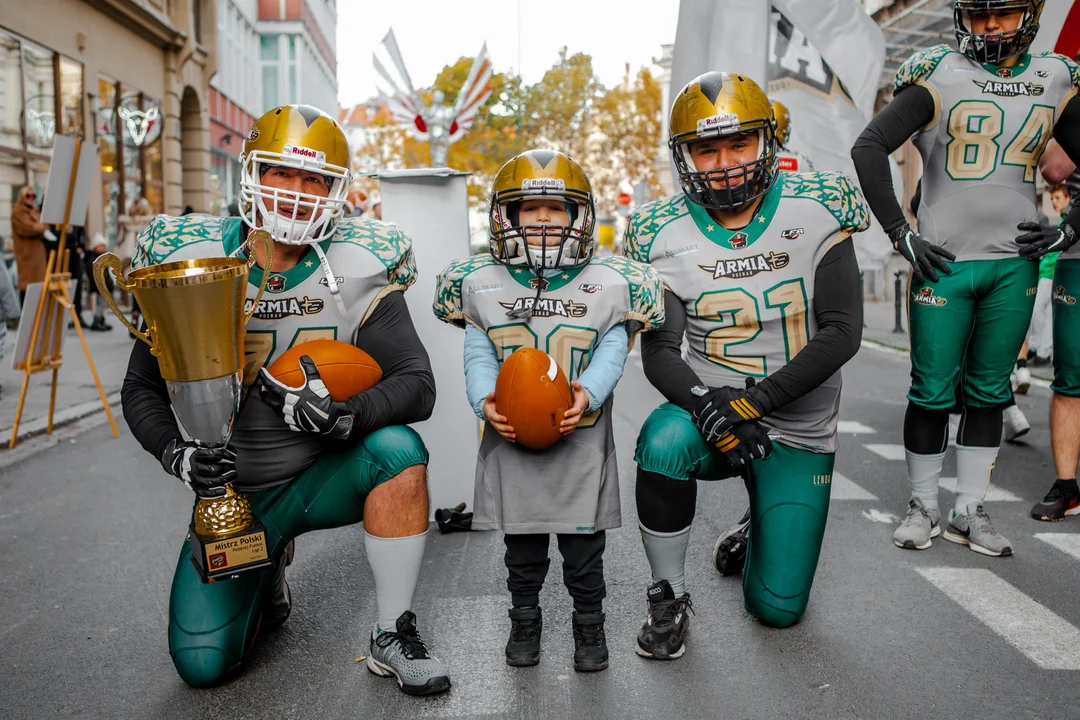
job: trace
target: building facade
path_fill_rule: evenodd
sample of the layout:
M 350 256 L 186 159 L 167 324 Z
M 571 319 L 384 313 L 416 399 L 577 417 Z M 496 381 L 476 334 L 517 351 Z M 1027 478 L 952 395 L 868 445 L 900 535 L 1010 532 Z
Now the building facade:
M 209 210 L 208 90 L 216 65 L 215 0 L 114 0 L 104 5 L 80 0 L 36 0 L 32 2 L 7 2 L 0 5 L 0 234 L 6 247 L 10 242 L 10 209 L 19 187 L 32 184 L 43 194 L 55 134 L 76 134 L 98 146 L 99 161 L 92 181 L 90 207 L 85 223 L 90 237 L 101 232 L 111 246 L 115 241 L 117 218 L 145 196 L 154 211 L 179 214 L 187 205 L 198 211 Z

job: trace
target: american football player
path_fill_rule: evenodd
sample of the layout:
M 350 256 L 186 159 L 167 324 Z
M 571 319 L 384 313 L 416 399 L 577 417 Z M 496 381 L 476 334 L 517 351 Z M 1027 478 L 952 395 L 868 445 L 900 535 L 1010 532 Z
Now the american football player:
M 296 535 L 315 530 L 364 522 L 366 554 L 374 576 L 378 617 L 368 639 L 367 667 L 378 676 L 395 677 L 404 693 L 422 695 L 446 691 L 451 683 L 445 666 L 429 653 L 418 632 L 412 602 L 424 552 L 428 524 L 427 451 L 418 434 L 407 425 L 430 417 L 435 397 L 433 374 L 402 295 L 417 277 L 410 240 L 392 224 L 341 216 L 351 177 L 347 142 L 341 126 L 323 111 L 301 104 L 274 108 L 256 121 L 243 146 L 240 203 L 242 218 L 160 216 L 140 235 L 133 265 L 136 269 L 174 260 L 246 255 L 245 238 L 251 229 L 266 228 L 274 238 L 273 266 L 267 267 L 260 247 L 249 277 L 248 304 L 252 302 L 264 273 L 269 273 L 267 289 L 246 329 L 245 396 L 228 449 L 212 450 L 184 440 L 173 417 L 165 385 L 147 345 L 135 343 L 122 396 L 125 417 L 139 443 L 200 497 L 213 497 L 231 479 L 266 527 L 275 570 L 251 571 L 226 581 L 203 584 L 191 563 L 189 542 L 183 544 L 173 577 L 169 618 L 169 648 L 178 674 L 192 686 L 212 685 L 240 666 L 258 631 L 273 628 L 287 620 L 292 604 L 285 573 Z M 341 402 L 332 401 L 311 358 L 301 358 L 307 379 L 301 387 L 286 387 L 267 374 L 264 368 L 293 345 L 327 337 L 361 346 L 383 368 L 383 379 L 371 389 Z
M 607 530 L 621 525 L 618 477 L 612 426 L 612 392 L 622 373 L 630 344 L 637 333 L 663 324 L 660 279 L 649 266 L 620 257 L 594 258 L 595 209 L 590 182 L 579 165 L 563 153 L 535 149 L 511 159 L 496 175 L 490 201 L 490 252 L 452 263 L 439 277 L 434 304 L 435 316 L 466 329 L 465 366 L 468 398 L 478 417 L 487 423 L 477 461 L 473 528 L 504 530 L 511 627 L 505 658 L 510 666 L 527 666 L 539 663 L 542 622 L 539 593 L 547 573 L 549 534 L 556 534 L 563 559 L 563 580 L 574 602 L 575 670 L 600 671 L 609 665 L 601 600 L 607 595 L 602 566 Z M 574 403 L 560 424 L 565 439 L 541 452 L 521 448 L 509 420 L 497 412 L 495 390 L 500 363 L 520 347 L 536 347 L 550 354 L 572 384 Z
M 629 219 L 625 242 L 629 256 L 652 265 L 664 281 L 665 326 L 643 338 L 642 356 L 646 377 L 668 399 L 647 418 L 638 436 L 636 494 L 640 531 L 652 573 L 647 618 L 637 638 L 636 653 L 648 658 L 669 659 L 682 656 L 691 604 L 685 581 L 685 556 L 694 513 L 698 481 L 743 477 L 750 499 L 749 548 L 743 577 L 744 607 L 767 626 L 786 627 L 797 622 L 805 612 L 823 538 L 836 448 L 841 366 L 857 351 L 861 339 L 862 294 L 851 234 L 868 228 L 869 216 L 857 187 L 836 173 L 785 173 L 778 171 L 776 126 L 769 100 L 753 79 L 737 74 L 711 71 L 689 82 L 676 97 L 671 110 L 669 143 L 679 175 L 681 192 L 635 211 Z M 685 334 L 689 349 L 685 360 L 679 351 Z
M 942 44 L 914 54 L 896 73 L 893 101 L 868 124 L 851 153 L 871 208 L 898 252 L 913 265 L 909 290 L 912 378 L 904 426 L 904 442 L 911 495 L 906 516 L 893 535 L 898 548 L 927 549 L 938 535 L 990 557 L 1012 555 L 1012 543 L 994 528 L 983 503 L 1000 445 L 1003 409 L 1011 398 L 1010 375 L 1029 326 L 1038 283 L 1039 259 L 1048 253 L 1068 250 L 1075 242 L 1080 212 L 1071 213 L 1062 225 L 1039 223 L 1034 180 L 1042 153 L 1053 135 L 1073 158 L 1080 158 L 1080 106 L 1074 97 L 1080 84 L 1080 68 L 1067 58 L 1052 54 L 1033 56 L 1027 51 L 1037 32 L 1044 0 L 955 0 L 954 21 L 959 53 Z M 895 198 L 888 168 L 888 155 L 911 137 L 925 164 L 917 232 L 908 225 Z M 938 508 L 938 482 L 948 441 L 948 411 L 960 397 L 963 412 L 956 440 L 957 493 L 945 524 Z

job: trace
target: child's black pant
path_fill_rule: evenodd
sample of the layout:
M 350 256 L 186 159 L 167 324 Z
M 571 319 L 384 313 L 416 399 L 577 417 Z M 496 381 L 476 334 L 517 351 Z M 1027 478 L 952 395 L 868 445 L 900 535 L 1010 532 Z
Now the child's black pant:
M 603 573 L 603 554 L 606 544 L 605 530 L 590 534 L 557 534 L 558 543 L 563 559 L 564 582 L 574 602 L 574 609 L 580 613 L 601 612 L 606 589 Z M 507 584 L 515 607 L 538 606 L 540 592 L 551 562 L 548 556 L 549 534 L 505 534 L 504 538 L 506 546 L 505 562 L 509 572 Z

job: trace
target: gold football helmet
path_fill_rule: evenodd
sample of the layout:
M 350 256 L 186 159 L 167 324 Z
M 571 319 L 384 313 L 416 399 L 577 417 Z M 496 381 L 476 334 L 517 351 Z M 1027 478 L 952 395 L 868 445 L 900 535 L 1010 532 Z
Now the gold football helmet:
M 1027 52 L 1039 29 L 1041 16 L 1046 0 L 954 0 L 954 31 L 958 41 L 960 51 L 975 62 L 998 65 L 1005 60 Z M 1024 13 L 1021 23 L 1015 30 L 998 33 L 971 33 L 972 14 L 991 13 Z
M 773 114 L 776 122 L 776 131 L 777 141 L 780 147 L 786 147 L 791 135 L 790 114 L 786 106 L 778 100 L 773 100 L 772 105 Z
M 490 247 L 493 259 L 505 265 L 525 265 L 537 273 L 544 269 L 578 267 L 588 263 L 594 249 L 595 206 L 588 177 L 580 166 L 565 154 L 551 150 L 531 150 L 516 156 L 500 169 L 494 181 L 489 206 Z M 565 227 L 552 225 L 522 226 L 519 221 L 519 211 L 523 200 L 534 197 L 552 197 L 562 201 L 570 218 L 570 225 Z M 539 247 L 529 245 L 525 235 L 543 240 Z
M 317 243 L 332 236 L 337 221 L 342 215 L 352 176 L 349 167 L 350 154 L 345 134 L 338 122 L 323 111 L 308 105 L 285 105 L 269 111 L 256 121 L 244 143 L 240 158 L 241 170 L 241 187 L 238 205 L 244 222 L 253 229 L 266 228 L 276 241 L 292 245 Z M 322 174 L 326 178 L 329 194 L 325 197 L 308 193 L 286 191 L 261 184 L 263 174 L 274 165 L 313 171 Z M 310 210 L 307 220 L 296 220 L 295 213 L 281 214 L 278 209 L 279 204 Z
M 669 144 L 683 190 L 691 201 L 704 207 L 722 210 L 737 210 L 766 193 L 776 181 L 778 173 L 776 125 L 770 102 L 765 94 L 754 81 L 744 75 L 722 72 L 708 72 L 694 79 L 681 90 L 673 102 L 669 124 Z M 759 140 L 759 155 L 753 162 L 698 172 L 690 155 L 690 145 L 702 140 L 745 133 L 757 133 Z

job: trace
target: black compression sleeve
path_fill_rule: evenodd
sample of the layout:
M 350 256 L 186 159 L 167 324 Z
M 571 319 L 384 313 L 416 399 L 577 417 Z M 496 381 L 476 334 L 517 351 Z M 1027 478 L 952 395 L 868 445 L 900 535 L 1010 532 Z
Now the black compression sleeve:
M 863 308 L 861 280 L 853 242 L 844 241 L 830 249 L 819 264 L 815 274 L 814 315 L 819 328 L 805 347 L 788 363 L 778 371 L 761 381 L 749 393 L 762 407 L 766 415 L 801 397 L 817 387 L 831 376 L 858 351 L 861 342 L 863 319 Z
M 935 109 L 934 97 L 929 90 L 917 85 L 912 85 L 899 92 L 892 101 L 873 118 L 856 141 L 851 151 L 851 156 L 856 168 L 862 190 L 867 202 L 886 234 L 907 221 L 895 196 L 888 156 L 913 135 L 933 120 Z
M 691 387 L 703 385 L 702 381 L 682 358 L 681 349 L 686 322 L 686 312 L 681 300 L 670 289 L 664 289 L 665 324 L 660 328 L 642 334 L 642 361 L 645 374 L 650 383 L 660 391 L 668 401 L 692 413 L 699 399 L 691 393 Z
M 165 448 L 172 439 L 182 440 L 182 435 L 172 410 L 165 382 L 161 377 L 158 362 L 151 354 L 149 346 L 141 341 L 136 341 L 130 355 L 129 364 L 121 392 L 121 402 L 124 417 L 133 435 L 144 449 L 160 460 Z
M 393 291 L 381 300 L 370 317 L 356 332 L 354 343 L 378 362 L 383 371 L 383 378 L 375 387 L 346 401 L 348 407 L 355 415 L 352 438 L 358 438 L 383 427 L 419 422 L 430 418 L 435 402 L 435 383 L 428 355 L 416 332 L 402 292 Z
M 1080 166 L 1080 96 L 1074 96 L 1063 110 L 1053 130 L 1053 136 L 1075 165 Z

